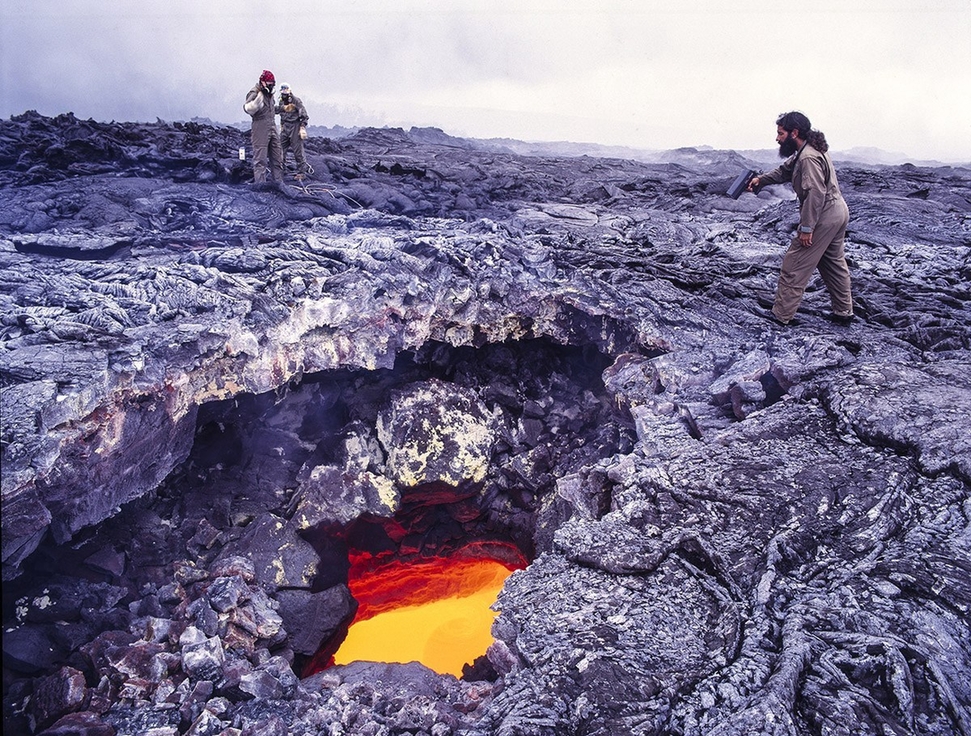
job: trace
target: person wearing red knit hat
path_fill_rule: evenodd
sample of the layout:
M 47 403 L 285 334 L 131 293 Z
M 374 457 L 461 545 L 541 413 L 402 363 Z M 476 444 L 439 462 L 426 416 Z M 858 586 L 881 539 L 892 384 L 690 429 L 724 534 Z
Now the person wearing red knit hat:
M 275 78 L 271 71 L 264 70 L 255 86 L 247 93 L 243 110 L 252 117 L 251 137 L 253 152 L 254 182 L 265 183 L 268 176 L 275 182 L 283 182 L 283 157 L 280 136 L 276 123 L 273 93 Z

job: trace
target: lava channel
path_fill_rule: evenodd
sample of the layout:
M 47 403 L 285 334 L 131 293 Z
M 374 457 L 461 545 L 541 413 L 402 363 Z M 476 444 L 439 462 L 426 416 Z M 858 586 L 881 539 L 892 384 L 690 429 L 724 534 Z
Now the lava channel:
M 512 570 L 525 568 L 526 561 L 520 556 L 504 555 L 502 561 L 463 550 L 450 557 L 435 557 L 409 561 L 397 560 L 379 561 L 367 553 L 352 555 L 348 586 L 360 606 L 333 658 L 332 664 L 347 664 L 354 661 L 395 662 L 404 663 L 417 661 L 442 674 L 462 675 L 464 666 L 483 654 L 492 642 L 491 626 L 497 614 L 491 607 Z

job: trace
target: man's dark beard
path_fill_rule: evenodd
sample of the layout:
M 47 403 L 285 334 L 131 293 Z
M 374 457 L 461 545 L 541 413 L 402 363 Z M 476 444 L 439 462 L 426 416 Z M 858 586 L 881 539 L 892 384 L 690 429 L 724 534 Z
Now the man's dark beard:
M 779 144 L 779 156 L 782 158 L 787 158 L 795 153 L 798 149 L 798 145 L 795 139 L 788 137 Z

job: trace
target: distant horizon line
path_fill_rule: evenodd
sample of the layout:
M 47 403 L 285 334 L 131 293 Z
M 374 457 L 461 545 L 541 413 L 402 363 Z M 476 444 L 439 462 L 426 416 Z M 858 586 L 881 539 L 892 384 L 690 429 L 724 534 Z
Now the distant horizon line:
M 733 152 L 741 154 L 756 154 L 776 158 L 776 148 L 726 147 L 710 144 L 688 144 L 659 148 L 651 148 L 625 143 L 603 143 L 592 141 L 561 139 L 528 139 L 502 135 L 486 137 L 453 134 L 438 125 L 376 125 L 372 124 L 350 125 L 336 123 L 332 125 L 312 124 L 307 127 L 313 129 L 357 131 L 366 129 L 385 130 L 401 130 L 406 133 L 412 130 L 435 130 L 450 138 L 487 142 L 512 142 L 529 145 L 572 146 L 594 149 L 636 152 L 647 154 L 658 154 L 683 150 L 703 150 Z M 860 162 L 878 165 L 901 165 L 905 164 L 971 167 L 971 157 L 936 158 L 919 157 L 874 146 L 853 146 L 845 149 L 830 148 L 830 153 L 852 163 Z M 246 120 L 231 122 L 215 120 L 206 116 L 197 116 L 167 120 L 157 115 L 155 120 L 136 120 L 98 119 L 93 117 L 79 118 L 104 123 L 152 123 L 201 122 L 244 130 L 249 128 L 250 122 Z M 22 112 L 9 114 L 8 120 L 31 113 L 44 117 L 56 117 L 60 115 L 76 116 L 72 110 L 50 116 L 30 109 Z

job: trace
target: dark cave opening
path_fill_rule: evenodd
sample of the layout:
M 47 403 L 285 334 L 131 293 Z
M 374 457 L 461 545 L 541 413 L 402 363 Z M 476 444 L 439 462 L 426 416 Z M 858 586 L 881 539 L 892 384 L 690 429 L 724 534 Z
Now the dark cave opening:
M 766 372 L 758 379 L 766 394 L 764 402 L 766 407 L 781 400 L 786 391 L 771 372 Z
M 633 425 L 606 393 L 601 375 L 612 359 L 591 347 L 563 346 L 542 338 L 474 348 L 433 343 L 400 355 L 393 369 L 333 371 L 313 374 L 265 395 L 246 394 L 199 407 L 195 443 L 186 461 L 154 492 L 123 506 L 113 517 L 58 546 L 45 541 L 23 566 L 23 574 L 4 589 L 4 623 L 24 634 L 21 659 L 6 658 L 16 672 L 40 672 L 65 661 L 90 671 L 90 656 L 78 656 L 79 645 L 109 630 L 126 630 L 138 617 L 196 616 L 209 571 L 232 569 L 239 555 L 253 560 L 256 581 L 272 592 L 291 639 L 268 639 L 270 654 L 283 653 L 297 673 L 309 671 L 319 652 L 337 648 L 357 607 L 345 593 L 352 565 L 366 557 L 380 564 L 480 555 L 497 559 L 511 569 L 525 564 L 551 543 L 552 533 L 575 511 L 556 494 L 556 481 L 613 454 L 630 452 L 635 440 Z M 433 400 L 417 409 L 404 402 L 394 420 L 406 424 L 426 411 L 453 408 L 456 416 L 475 416 L 477 428 L 489 428 L 480 477 L 453 482 L 440 478 L 410 484 L 390 480 L 393 453 L 378 432 L 392 399 L 417 387 L 434 388 Z M 603 479 L 590 479 L 600 512 L 609 508 L 610 490 Z M 43 612 L 31 602 L 55 589 L 59 605 Z M 271 572 L 286 566 L 312 572 L 271 580 Z M 462 457 L 462 431 L 441 446 Z M 30 654 L 40 640 L 52 653 L 42 660 Z M 213 635 L 225 635 L 226 622 L 206 624 Z

